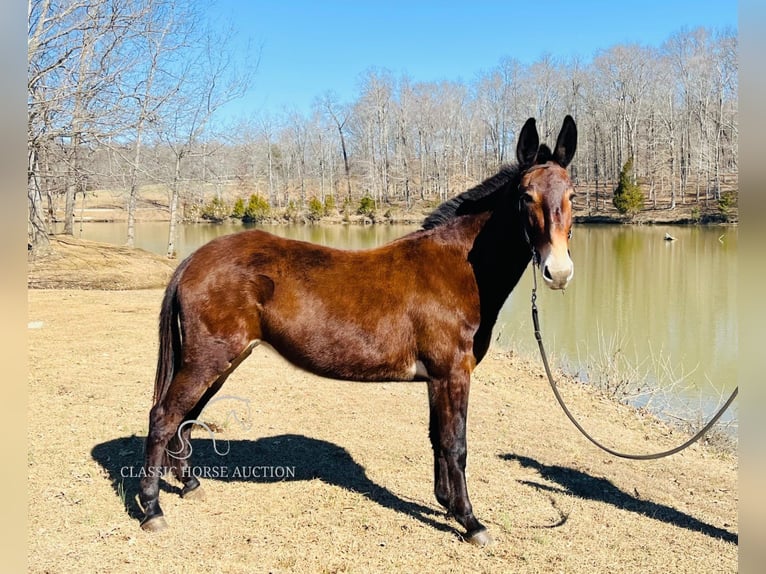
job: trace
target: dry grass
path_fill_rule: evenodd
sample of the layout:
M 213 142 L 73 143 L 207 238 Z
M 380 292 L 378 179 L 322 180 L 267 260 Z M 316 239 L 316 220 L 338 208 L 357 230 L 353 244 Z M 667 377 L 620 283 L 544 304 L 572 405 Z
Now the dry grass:
M 220 395 L 234 397 L 212 406 L 202 417 L 220 431 L 216 446 L 229 454 L 217 456 L 206 433 L 195 430 L 193 465 L 234 473 L 257 465 L 294 470 L 288 480 L 265 477 L 203 479 L 206 501 L 181 500 L 175 481 L 166 482 L 161 498 L 170 529 L 157 534 L 144 533 L 138 526 L 137 479 L 120 475 L 140 467 L 153 381 L 160 290 L 29 290 L 30 350 L 28 433 L 29 572 L 485 572 L 736 572 L 738 568 L 737 458 L 697 446 L 671 458 L 653 462 L 634 462 L 611 458 L 580 437 L 555 404 L 539 366 L 495 351 L 475 371 L 469 415 L 469 485 L 476 514 L 489 527 L 497 542 L 484 550 L 460 541 L 457 524 L 445 516 L 432 497 L 431 455 L 427 437 L 427 397 L 424 383 L 355 384 L 321 379 L 294 368 L 265 348 L 259 348 L 230 378 Z M 683 439 L 677 432 L 624 406 L 602 398 L 583 385 L 564 381 L 560 386 L 572 408 L 592 432 L 622 450 L 651 451 L 673 446 Z
M 47 251 L 29 262 L 28 275 L 28 287 L 42 289 L 96 289 L 115 290 L 160 288 L 167 284 L 177 263 L 159 255 L 142 250 L 79 239 L 69 236 L 60 235 L 50 238 L 50 246 Z

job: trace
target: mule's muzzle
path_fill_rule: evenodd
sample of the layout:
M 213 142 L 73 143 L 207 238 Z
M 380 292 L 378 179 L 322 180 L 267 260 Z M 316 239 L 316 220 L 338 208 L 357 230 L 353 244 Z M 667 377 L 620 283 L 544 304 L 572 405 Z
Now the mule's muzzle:
M 546 285 L 551 289 L 558 290 L 565 289 L 568 285 L 572 278 L 574 273 L 574 265 L 567 251 L 565 254 L 557 257 L 552 254 L 542 260 L 540 266 L 543 279 Z

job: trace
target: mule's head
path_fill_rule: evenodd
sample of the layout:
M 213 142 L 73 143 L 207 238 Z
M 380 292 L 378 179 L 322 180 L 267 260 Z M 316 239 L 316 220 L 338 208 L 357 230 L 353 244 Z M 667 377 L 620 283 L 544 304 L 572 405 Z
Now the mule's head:
M 528 119 L 520 133 L 516 151 L 522 174 L 519 188 L 520 196 L 519 202 L 525 234 L 533 254 L 533 263 L 539 265 L 544 282 L 552 289 L 565 289 L 573 277 L 574 267 L 569 250 L 569 240 L 571 236 L 573 186 L 566 168 L 575 153 L 577 140 L 577 131 L 575 123 L 571 116 L 566 116 L 553 151 L 546 145 L 540 145 L 534 118 Z

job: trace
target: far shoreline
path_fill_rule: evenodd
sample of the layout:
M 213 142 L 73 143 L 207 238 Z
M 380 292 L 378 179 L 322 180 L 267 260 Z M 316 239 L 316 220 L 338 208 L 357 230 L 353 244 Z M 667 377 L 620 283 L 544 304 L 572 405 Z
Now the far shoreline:
M 397 210 L 393 213 L 365 215 L 351 214 L 328 215 L 316 218 L 303 213 L 291 215 L 279 212 L 255 221 L 247 222 L 235 217 L 216 219 L 200 217 L 196 218 L 184 218 L 179 222 L 186 224 L 217 224 L 241 222 L 242 224 L 299 225 L 420 225 L 430 210 L 415 209 L 411 210 Z M 675 210 L 666 208 L 645 210 L 630 218 L 615 213 L 601 212 L 586 214 L 575 214 L 573 218 L 575 224 L 603 225 L 625 225 L 738 226 L 738 213 L 726 214 L 713 210 L 700 214 L 690 214 L 688 207 Z M 75 213 L 74 223 L 127 223 L 127 212 L 122 209 L 86 208 Z M 136 215 L 135 223 L 158 222 L 169 222 L 168 214 L 155 209 L 147 210 L 140 209 Z M 63 217 L 58 217 L 51 223 L 55 225 L 63 225 Z

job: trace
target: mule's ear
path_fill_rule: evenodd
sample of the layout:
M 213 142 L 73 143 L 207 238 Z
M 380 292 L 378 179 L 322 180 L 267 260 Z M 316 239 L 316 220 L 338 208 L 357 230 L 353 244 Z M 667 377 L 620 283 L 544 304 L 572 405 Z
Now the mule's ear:
M 539 147 L 539 138 L 536 127 L 536 122 L 534 118 L 529 118 L 525 123 L 519 135 L 516 151 L 517 160 L 522 167 L 533 166 Z
M 575 122 L 571 116 L 567 115 L 564 120 L 561 130 L 558 136 L 553 155 L 554 161 L 564 168 L 570 163 L 575 153 L 577 145 L 577 130 Z

